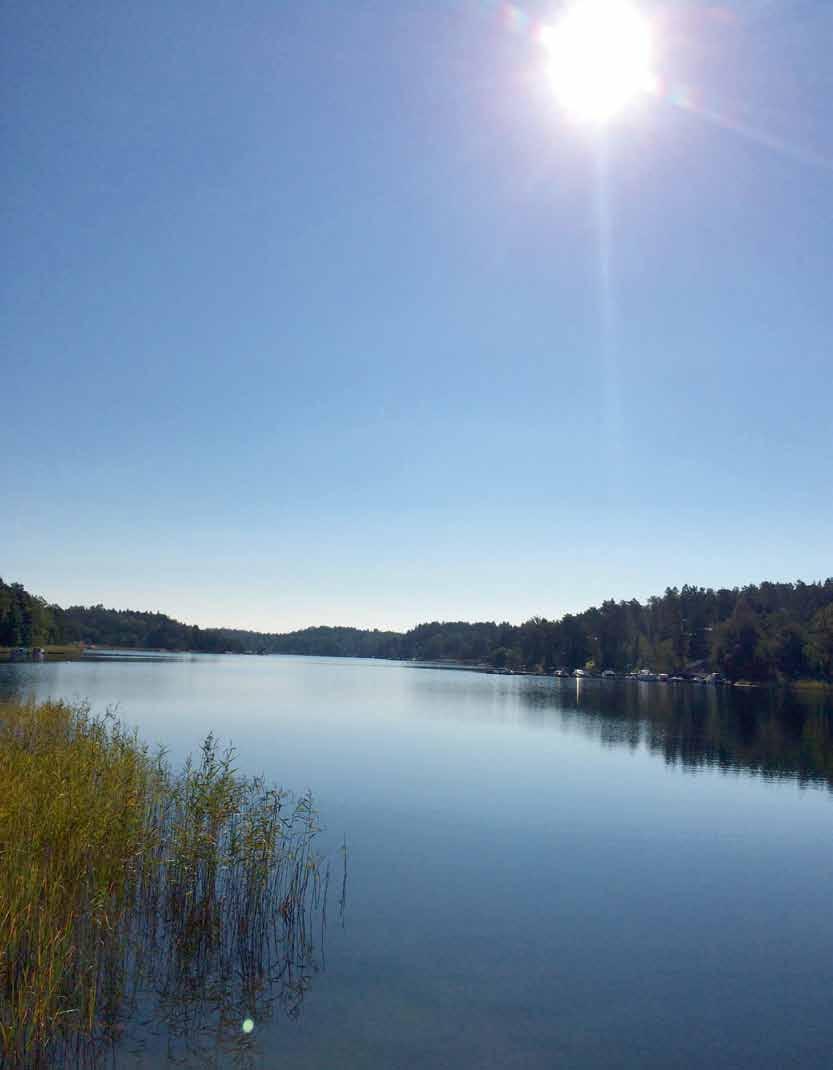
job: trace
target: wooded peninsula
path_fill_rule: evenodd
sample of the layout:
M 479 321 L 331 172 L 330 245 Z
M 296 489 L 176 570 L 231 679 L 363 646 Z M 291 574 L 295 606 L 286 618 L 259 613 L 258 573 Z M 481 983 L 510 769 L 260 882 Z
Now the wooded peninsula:
M 787 682 L 803 679 L 833 682 L 833 577 L 821 582 L 768 582 L 736 588 L 673 587 L 645 602 L 607 600 L 600 606 L 552 620 L 536 616 L 520 625 L 491 622 L 424 622 L 404 633 L 322 625 L 282 634 L 187 625 L 161 613 L 106 609 L 103 605 L 59 607 L 27 592 L 21 584 L 0 582 L 0 646 L 11 647 L 77 643 L 107 647 L 221 653 L 292 654 L 457 662 L 526 671 L 551 672 L 558 668 L 627 672 L 649 669 L 657 673 L 720 672 L 732 681 Z

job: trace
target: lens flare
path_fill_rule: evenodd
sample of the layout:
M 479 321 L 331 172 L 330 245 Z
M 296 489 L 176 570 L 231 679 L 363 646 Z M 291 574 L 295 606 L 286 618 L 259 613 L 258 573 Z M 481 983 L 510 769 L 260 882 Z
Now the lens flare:
M 550 56 L 550 74 L 557 99 L 568 114 L 576 120 L 593 123 L 605 123 L 624 110 L 640 94 L 657 91 L 658 81 L 653 71 L 653 40 L 649 22 L 633 3 L 623 0 L 581 0 L 572 5 L 557 24 L 543 29 L 539 37 Z

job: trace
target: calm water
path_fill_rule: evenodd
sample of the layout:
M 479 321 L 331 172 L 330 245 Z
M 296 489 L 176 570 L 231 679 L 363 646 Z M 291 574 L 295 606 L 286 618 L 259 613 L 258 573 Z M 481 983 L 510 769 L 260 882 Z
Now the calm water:
M 97 711 L 116 704 L 122 716 L 180 760 L 210 729 L 237 745 L 241 770 L 262 773 L 295 791 L 312 788 L 327 828 L 321 847 L 335 858 L 344 835 L 350 848 L 348 899 L 343 929 L 331 916 L 326 939 L 326 968 L 315 976 L 298 1020 L 257 1021 L 249 1047 L 237 1053 L 217 1050 L 193 1065 L 301 1068 L 703 1068 L 830 1068 L 833 1036 L 833 710 L 829 701 L 718 689 L 502 677 L 377 662 L 281 657 L 195 657 L 140 661 L 115 660 L 0 667 L 0 692 L 88 699 Z M 135 1057 L 121 1050 L 115 1066 L 165 1065 L 164 1044 Z

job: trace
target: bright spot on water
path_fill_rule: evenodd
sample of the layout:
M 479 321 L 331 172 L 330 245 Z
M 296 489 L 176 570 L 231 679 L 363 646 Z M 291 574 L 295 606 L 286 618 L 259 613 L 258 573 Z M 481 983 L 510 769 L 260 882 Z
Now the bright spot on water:
M 254 1027 L 254 1021 L 250 1018 L 245 1018 L 242 1024 L 242 1030 L 244 1034 L 249 1034 L 253 1031 Z

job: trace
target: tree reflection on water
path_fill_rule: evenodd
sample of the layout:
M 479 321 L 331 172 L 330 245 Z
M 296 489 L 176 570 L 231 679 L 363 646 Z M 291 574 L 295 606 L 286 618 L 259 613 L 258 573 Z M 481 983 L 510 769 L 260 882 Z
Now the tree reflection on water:
M 778 689 L 744 689 L 687 684 L 636 683 L 629 681 L 542 681 L 536 687 L 528 677 L 529 684 L 519 695 L 530 716 L 543 717 L 557 711 L 564 722 L 573 724 L 606 746 L 644 747 L 664 758 L 666 762 L 692 772 L 709 766 L 728 771 L 749 771 L 771 779 L 793 778 L 801 784 L 825 784 L 833 791 L 833 701 L 828 693 Z

